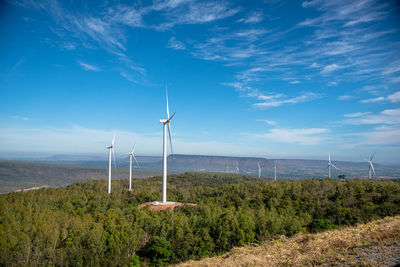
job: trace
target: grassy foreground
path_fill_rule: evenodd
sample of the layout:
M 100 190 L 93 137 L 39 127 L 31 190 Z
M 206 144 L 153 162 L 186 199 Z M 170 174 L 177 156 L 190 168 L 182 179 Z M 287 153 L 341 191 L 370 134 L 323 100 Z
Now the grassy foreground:
M 230 252 L 220 256 L 209 258 L 198 261 L 189 261 L 176 266 L 278 266 L 313 266 L 318 265 L 339 266 L 394 266 L 400 263 L 400 216 L 395 216 L 352 227 L 348 227 L 337 230 L 333 230 L 315 234 L 298 234 L 292 237 L 280 236 L 279 238 L 266 242 L 259 246 L 248 246 L 232 249 Z

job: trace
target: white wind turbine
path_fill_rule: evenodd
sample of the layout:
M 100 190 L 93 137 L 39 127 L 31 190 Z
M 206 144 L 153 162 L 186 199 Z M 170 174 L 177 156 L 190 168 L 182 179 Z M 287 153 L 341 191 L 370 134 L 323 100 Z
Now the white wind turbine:
M 240 171 L 239 167 L 239 163 L 237 160 L 236 165 L 236 172 L 238 175 Z
M 133 189 L 132 188 L 131 186 L 132 182 L 132 163 L 133 159 L 135 161 L 137 165 L 139 165 L 134 154 L 135 149 L 136 145 L 136 143 L 133 147 L 132 151 L 129 153 L 130 161 L 130 169 L 129 186 L 129 190 Z
M 114 167 L 116 168 L 115 158 L 114 149 L 115 140 L 115 136 L 114 134 L 111 145 L 106 148 L 109 149 L 109 174 L 108 187 L 108 191 L 109 195 L 111 192 L 111 165 L 112 157 L 113 155 L 114 163 Z
M 331 166 L 338 170 L 338 168 L 334 165 L 332 164 L 330 156 L 330 151 L 329 153 L 328 168 L 328 174 L 329 172 L 328 178 L 331 178 Z
M 261 169 L 259 161 L 258 163 L 258 178 L 262 177 L 261 176 Z
M 174 116 L 175 112 L 171 117 L 169 114 L 168 93 L 166 88 L 166 94 L 167 114 L 167 119 L 160 119 L 160 123 L 163 123 L 163 174 L 162 195 L 162 203 L 166 203 L 167 201 L 167 150 L 167 146 L 166 127 L 168 126 L 169 137 L 171 150 L 171 154 L 173 154 L 172 143 L 171 133 L 170 122 Z
M 376 177 L 376 175 L 373 165 L 372 161 L 375 154 L 375 152 L 374 152 L 371 157 L 370 160 L 366 159 L 365 159 L 369 164 L 369 179 L 373 178 L 372 177 L 372 172 L 371 172 L 372 170 L 374 174 Z

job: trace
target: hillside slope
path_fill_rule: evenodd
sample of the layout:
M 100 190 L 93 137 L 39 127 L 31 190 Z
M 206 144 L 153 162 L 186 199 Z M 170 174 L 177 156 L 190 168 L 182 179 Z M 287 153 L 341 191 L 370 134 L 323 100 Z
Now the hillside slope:
M 15 190 L 41 186 L 58 187 L 66 186 L 76 182 L 92 180 L 106 179 L 109 176 L 106 167 L 89 166 L 82 166 L 36 163 L 26 162 L 0 161 L 0 193 L 7 193 Z M 113 169 L 113 179 L 127 179 L 129 176 L 129 169 Z M 155 175 L 159 172 L 148 170 L 134 169 L 134 178 L 141 178 Z
M 279 266 L 285 265 L 296 266 L 307 266 L 324 265 L 333 266 L 337 265 L 356 266 L 394 266 L 400 263 L 400 216 L 395 216 L 352 227 L 348 227 L 338 230 L 333 230 L 315 234 L 299 234 L 289 238 L 284 235 L 274 240 L 266 242 L 259 246 L 249 246 L 233 249 L 228 253 L 221 256 L 209 258 L 198 261 L 191 261 L 176 265 L 181 267 L 188 266 Z

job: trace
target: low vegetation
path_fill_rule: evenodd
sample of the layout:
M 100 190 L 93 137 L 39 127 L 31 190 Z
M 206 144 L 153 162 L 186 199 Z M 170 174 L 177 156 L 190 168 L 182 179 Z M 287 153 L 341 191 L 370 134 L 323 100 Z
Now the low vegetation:
M 133 181 L 133 191 L 127 191 L 127 180 L 113 181 L 112 194 L 107 194 L 107 184 L 105 180 L 77 183 L 65 188 L 53 188 L 9 194 L 0 196 L 0 265 L 23 265 L 36 266 L 40 265 L 107 266 L 147 266 L 166 265 L 223 254 L 234 247 L 265 242 L 279 235 L 291 236 L 299 233 L 318 232 L 346 225 L 353 225 L 389 216 L 400 214 L 400 181 L 388 181 L 349 180 L 344 182 L 332 179 L 276 182 L 262 181 L 240 175 L 186 173 L 169 176 L 168 200 L 196 203 L 197 206 L 176 207 L 174 212 L 137 209 L 138 204 L 161 199 L 161 177 L 157 177 Z
M 400 262 L 400 216 L 395 216 L 352 227 L 346 227 L 342 229 L 327 231 L 315 234 L 298 234 L 292 237 L 281 236 L 272 240 L 265 242 L 261 245 L 255 245 L 242 247 L 233 249 L 228 253 L 219 256 L 198 261 L 190 261 L 177 265 L 181 267 L 198 266 L 206 267 L 227 266 L 283 266 L 287 265 L 294 266 L 397 266 Z

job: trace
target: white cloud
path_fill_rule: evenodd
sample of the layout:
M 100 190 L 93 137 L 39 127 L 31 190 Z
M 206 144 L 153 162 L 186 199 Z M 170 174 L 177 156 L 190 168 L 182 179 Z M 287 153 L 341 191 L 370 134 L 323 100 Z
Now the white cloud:
M 339 96 L 338 99 L 338 100 L 342 100 L 342 101 L 346 100 L 350 100 L 354 98 L 354 96 L 348 95 L 341 95 L 343 96 Z
M 400 122 L 400 109 L 386 109 L 388 110 L 384 110 L 378 114 L 370 114 L 370 113 L 354 118 L 345 120 L 344 122 L 350 124 L 356 125 L 371 124 L 386 124 L 390 125 L 399 124 Z
M 364 116 L 373 113 L 371 112 L 355 112 L 357 113 L 346 114 L 342 116 L 347 117 L 351 118 Z
M 330 130 L 323 128 L 311 128 L 293 129 L 277 128 L 269 130 L 267 133 L 257 136 L 280 142 L 287 143 L 297 143 L 305 145 L 314 145 L 320 143 L 324 139 L 325 139 L 324 135 Z
M 275 99 L 279 97 L 268 98 L 266 99 L 258 98 L 261 100 L 269 100 L 262 102 L 253 104 L 253 106 L 260 107 L 277 107 L 286 104 L 294 104 L 306 102 L 320 98 L 323 96 L 310 92 L 309 92 L 296 97 L 284 99 Z
M 227 2 L 222 2 L 183 1 L 179 1 L 180 6 L 174 6 L 174 8 L 169 7 L 164 9 L 167 14 L 167 22 L 162 23 L 154 28 L 161 30 L 167 29 L 179 24 L 201 24 L 223 19 L 234 15 L 240 11 L 240 9 L 231 7 Z
M 101 71 L 101 69 L 93 65 L 79 61 L 78 64 L 84 68 L 84 70 L 88 71 L 92 71 L 96 72 Z
M 260 12 L 254 12 L 250 14 L 249 15 L 249 16 L 245 18 L 239 19 L 238 22 L 251 23 L 257 23 L 262 21 L 263 19 L 263 14 Z
M 395 127 L 378 127 L 373 130 L 368 132 L 353 134 L 361 138 L 361 140 L 360 144 L 373 145 L 391 145 L 400 144 L 400 129 Z
M 14 119 L 20 120 L 27 121 L 30 119 L 28 117 L 18 116 L 14 115 L 16 116 L 10 116 Z
M 338 82 L 334 81 L 330 81 L 329 83 L 328 81 L 328 86 L 337 86 L 338 84 Z
M 306 1 L 302 2 L 302 7 L 305 8 L 311 7 L 316 5 L 317 4 L 321 2 L 321 0 L 313 0 L 309 1 Z
M 318 63 L 314 62 L 310 65 L 310 67 L 315 68 L 320 67 L 320 65 Z
M 380 102 L 385 100 L 385 97 L 378 97 L 374 98 L 366 99 L 360 101 L 360 103 L 373 103 Z
M 185 45 L 181 42 L 177 40 L 176 39 L 175 37 L 171 37 L 168 42 L 167 47 L 175 50 L 184 50 L 186 49 Z
M 397 92 L 396 92 L 388 96 L 387 98 L 390 102 L 395 103 L 399 103 L 400 101 L 400 91 L 399 91 Z
M 291 81 L 288 83 L 293 84 L 297 84 L 302 83 L 300 81 L 296 80 L 295 81 Z
M 321 71 L 320 73 L 323 74 L 327 74 L 335 71 L 341 68 L 339 65 L 335 64 L 332 64 L 325 66 Z
M 260 119 L 256 121 L 265 122 L 267 124 L 272 126 L 278 124 L 274 121 L 262 119 Z

